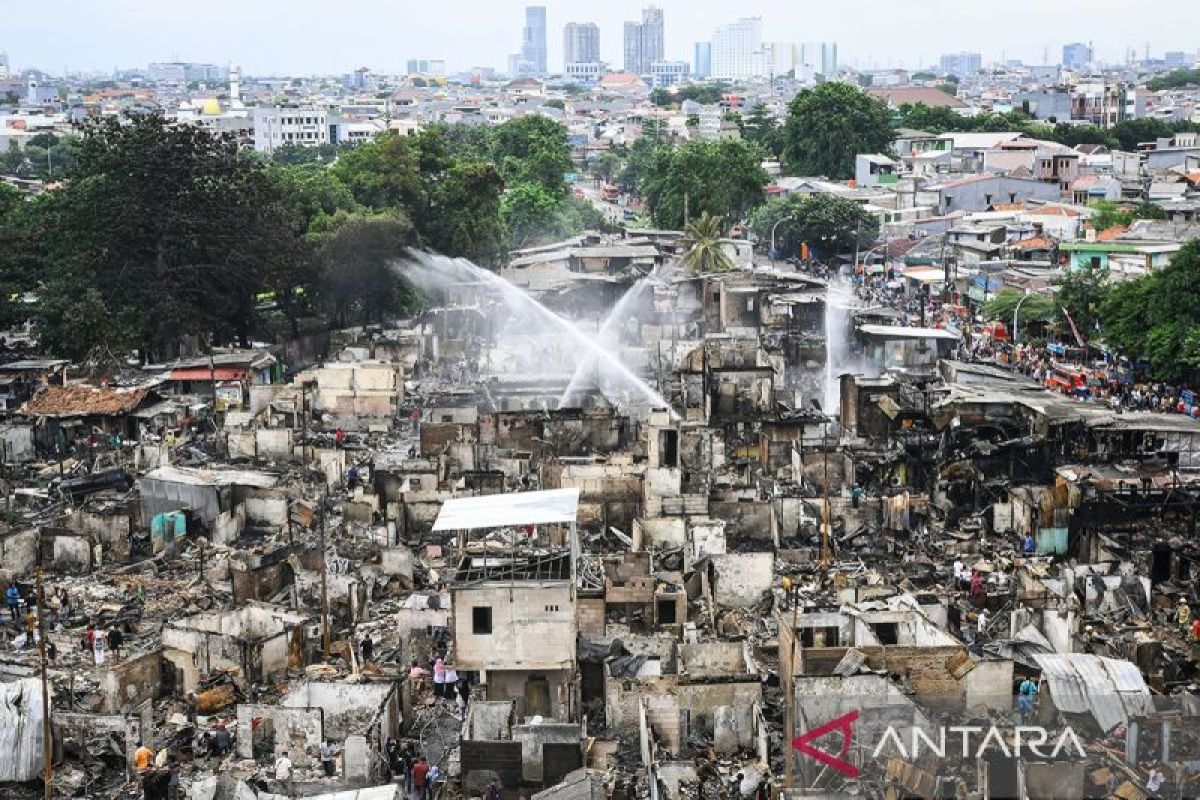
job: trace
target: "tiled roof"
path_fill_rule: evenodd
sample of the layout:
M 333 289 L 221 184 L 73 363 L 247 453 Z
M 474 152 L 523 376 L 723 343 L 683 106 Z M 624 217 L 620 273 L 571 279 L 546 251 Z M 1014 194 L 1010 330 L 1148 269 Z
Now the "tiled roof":
M 929 107 L 961 108 L 967 106 L 962 101 L 936 87 L 881 87 L 867 89 L 868 93 L 889 104 L 896 107 L 907 104 L 922 104 Z
M 1097 233 L 1097 241 L 1115 241 L 1119 235 L 1128 231 L 1130 227 L 1117 225 L 1119 226 L 1114 226 Z

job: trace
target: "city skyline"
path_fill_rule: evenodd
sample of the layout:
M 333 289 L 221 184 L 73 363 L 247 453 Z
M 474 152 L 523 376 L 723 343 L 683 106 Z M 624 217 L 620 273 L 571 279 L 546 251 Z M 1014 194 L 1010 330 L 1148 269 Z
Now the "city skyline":
M 331 19 L 326 6 L 310 0 L 294 0 L 286 16 L 266 2 L 247 6 L 228 0 L 214 0 L 202 12 L 189 4 L 143 0 L 100 0 L 83 6 L 63 0 L 50 0 L 37 8 L 23 7 L 7 14 L 3 46 L 14 69 L 34 67 L 56 74 L 65 70 L 103 73 L 174 60 L 242 65 L 246 74 L 335 74 L 366 66 L 379 73 L 402 72 L 409 58 L 443 59 L 451 73 L 482 65 L 502 69 L 521 38 L 527 2 L 463 0 L 454 14 L 415 16 L 374 0 L 350 0 Z M 764 41 L 827 41 L 839 43 L 841 64 L 859 69 L 935 65 L 944 53 L 980 52 L 984 64 L 1012 58 L 1032 64 L 1059 62 L 1064 44 L 1090 41 L 1098 61 L 1121 63 L 1131 47 L 1142 57 L 1148 42 L 1130 39 L 1127 13 L 1136 6 L 1123 0 L 1102 5 L 1078 0 L 1059 0 L 1050 7 L 1030 0 L 1013 0 L 1009 7 L 1014 12 L 981 25 L 971 12 L 948 0 L 930 0 L 922 5 L 921 19 L 940 19 L 912 41 L 894 35 L 897 25 L 911 25 L 913 9 L 877 0 L 847 0 L 833 8 L 800 9 L 775 2 L 748 0 L 734 8 L 714 0 L 658 2 L 666 17 L 664 59 L 693 61 L 695 42 L 710 40 L 713 30 L 747 16 L 762 16 Z M 599 6 L 572 0 L 546 6 L 547 64 L 552 73 L 563 63 L 563 27 L 569 22 L 595 22 L 600 28 L 601 59 L 617 67 L 623 63 L 623 23 L 640 18 L 645 0 L 624 0 Z M 1171 2 L 1174 23 L 1148 43 L 1152 55 L 1197 49 L 1188 32 L 1200 24 L 1200 3 Z M 1036 14 L 1045 40 L 1030 36 L 1026 20 Z M 374 19 L 369 29 L 387 32 L 375 38 L 364 36 L 363 19 Z M 56 19 L 53 36 L 46 36 L 46 19 Z M 314 46 L 295 46 L 311 39 Z

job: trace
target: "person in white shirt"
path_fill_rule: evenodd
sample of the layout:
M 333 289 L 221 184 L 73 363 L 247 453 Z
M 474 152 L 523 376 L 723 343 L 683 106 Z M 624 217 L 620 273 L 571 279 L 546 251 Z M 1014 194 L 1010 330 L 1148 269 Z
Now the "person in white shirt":
M 980 611 L 977 622 L 977 633 L 981 638 L 986 632 L 988 622 L 988 618 L 986 608 Z
M 287 751 L 283 751 L 280 756 L 275 765 L 275 778 L 277 781 L 286 782 L 290 780 L 292 775 L 293 765 L 291 761 L 288 757 Z

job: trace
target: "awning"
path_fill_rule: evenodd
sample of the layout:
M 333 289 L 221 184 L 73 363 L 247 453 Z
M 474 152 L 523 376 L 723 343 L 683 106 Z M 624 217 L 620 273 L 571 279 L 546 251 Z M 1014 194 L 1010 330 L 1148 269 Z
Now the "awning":
M 451 499 L 444 503 L 434 524 L 433 531 L 461 530 L 555 523 L 572 523 L 576 521 L 580 492 L 579 488 L 571 488 Z
M 206 367 L 191 367 L 171 370 L 168 378 L 173 381 L 209 381 L 214 379 L 219 381 L 226 380 L 240 380 L 245 377 L 247 369 L 239 367 L 217 367 L 213 369 Z

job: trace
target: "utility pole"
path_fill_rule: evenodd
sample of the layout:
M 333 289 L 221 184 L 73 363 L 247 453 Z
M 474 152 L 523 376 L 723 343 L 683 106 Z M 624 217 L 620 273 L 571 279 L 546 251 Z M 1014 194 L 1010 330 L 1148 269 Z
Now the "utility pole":
M 327 659 L 330 655 L 331 645 L 331 637 L 329 613 L 329 603 L 327 583 L 326 526 L 325 509 L 327 494 L 321 497 L 321 506 L 319 510 L 320 518 L 320 544 L 322 560 L 321 583 L 322 625 L 323 654 Z
M 795 736 L 794 705 L 794 684 L 798 605 L 798 596 L 790 579 L 785 578 L 785 592 L 790 595 L 790 601 L 792 605 L 791 626 L 789 631 L 791 644 L 789 648 L 788 669 L 788 674 L 783 682 L 786 690 L 786 711 L 785 730 L 786 734 L 784 745 L 786 755 L 785 764 L 785 787 L 789 789 L 794 787 L 793 775 L 794 769 L 794 758 L 791 744 Z
M 43 716 L 44 800 L 51 800 L 53 796 L 53 752 L 50 697 L 47 676 L 46 631 L 44 611 L 45 607 L 45 598 L 42 567 L 39 562 L 36 572 L 37 612 L 37 631 L 39 638 L 39 653 Z
M 830 563 L 830 517 L 831 513 L 829 491 L 828 428 L 829 424 L 827 415 L 825 425 L 825 432 L 823 444 L 823 467 L 824 471 L 823 488 L 823 515 L 821 557 L 820 563 L 823 568 L 827 568 Z

